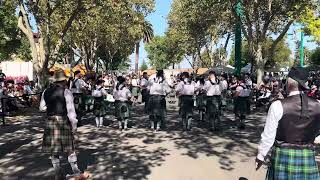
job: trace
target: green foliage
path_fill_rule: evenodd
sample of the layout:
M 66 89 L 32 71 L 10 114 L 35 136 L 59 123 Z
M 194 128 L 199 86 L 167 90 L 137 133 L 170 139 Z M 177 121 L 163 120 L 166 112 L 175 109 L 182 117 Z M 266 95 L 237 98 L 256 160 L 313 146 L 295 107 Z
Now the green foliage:
M 292 60 L 290 57 L 291 53 L 291 51 L 288 45 L 285 41 L 285 39 L 282 39 L 277 45 L 275 49 L 275 52 L 271 59 L 268 59 L 268 63 L 270 66 L 274 66 L 281 67 L 288 66 Z M 242 44 L 242 55 L 241 62 L 242 66 L 244 66 L 249 63 L 251 63 L 250 61 L 250 57 L 248 41 L 243 41 Z M 263 50 L 263 55 L 267 55 L 268 51 L 271 47 L 274 41 L 270 38 L 269 38 L 264 45 Z M 230 57 L 229 62 L 230 65 L 234 66 L 235 52 L 233 46 Z M 269 58 L 267 57 L 262 57 L 265 58 Z
M 19 47 L 21 43 L 20 38 L 19 31 L 17 27 L 17 18 L 15 15 L 15 6 L 13 2 L 14 1 L 0 1 L 0 60 L 2 61 L 11 59 L 11 55 L 12 55 L 17 52 L 17 50 Z
M 311 63 L 318 65 L 320 65 L 320 48 L 319 47 L 317 48 L 311 52 L 310 59 Z
M 149 63 L 153 68 L 160 69 L 165 69 L 169 67 L 170 65 L 181 62 L 183 57 L 179 51 L 180 49 L 175 46 L 174 45 L 167 36 L 155 36 L 153 40 L 148 44 L 146 44 L 145 48 L 148 54 Z
M 311 10 L 312 9 L 308 9 L 306 13 L 300 18 L 300 22 L 304 25 L 304 30 L 306 34 L 310 35 L 314 36 L 313 37 L 316 42 L 320 43 L 320 16 L 319 9 L 320 11 L 320 6 L 319 3 L 317 9 Z
M 148 69 L 148 66 L 145 60 L 144 59 L 140 67 L 140 71 L 144 71 Z

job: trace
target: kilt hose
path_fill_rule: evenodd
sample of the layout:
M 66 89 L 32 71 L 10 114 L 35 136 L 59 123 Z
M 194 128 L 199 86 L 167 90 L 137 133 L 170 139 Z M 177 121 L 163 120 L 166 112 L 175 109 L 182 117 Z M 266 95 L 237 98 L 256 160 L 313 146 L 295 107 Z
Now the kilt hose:
M 318 167 L 315 158 L 315 151 L 310 149 L 295 149 L 279 147 L 275 147 L 272 152 L 271 165 L 268 169 L 266 180 L 318 180 L 320 179 Z
M 115 115 L 118 120 L 121 121 L 125 119 L 130 117 L 130 109 L 129 104 L 128 102 L 124 102 L 120 101 L 116 100 L 118 101 L 115 101 Z
M 44 131 L 42 147 L 42 152 L 53 154 L 65 153 L 72 152 L 75 150 L 74 139 L 72 132 L 70 123 L 67 117 L 57 116 L 50 116 L 45 123 L 45 127 Z
M 104 98 L 102 97 L 95 97 L 94 100 L 94 115 L 97 117 L 102 117 L 106 115 L 107 114 L 106 109 L 106 105 L 104 101 Z
M 182 118 L 187 118 L 187 116 L 192 116 L 193 114 L 193 109 L 194 103 L 193 96 L 183 95 L 181 97 L 180 95 L 179 101 L 180 99 L 179 106 L 180 108 L 179 113 Z
M 216 129 L 219 128 L 220 124 L 220 114 L 221 96 L 207 96 L 207 113 L 209 122 L 212 128 Z

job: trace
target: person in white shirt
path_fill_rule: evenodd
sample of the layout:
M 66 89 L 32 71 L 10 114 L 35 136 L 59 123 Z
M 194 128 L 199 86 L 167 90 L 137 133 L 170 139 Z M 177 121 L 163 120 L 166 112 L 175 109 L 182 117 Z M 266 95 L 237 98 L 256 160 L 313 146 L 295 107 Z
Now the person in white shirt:
M 224 73 L 220 78 L 221 78 L 220 87 L 222 92 L 221 99 L 221 106 L 225 107 L 227 104 L 226 102 L 228 86 L 227 77 Z
M 131 81 L 132 94 L 133 98 L 133 105 L 135 105 L 138 101 L 139 96 L 140 92 L 140 80 L 136 77 L 138 76 L 134 75 Z
M 104 102 L 104 96 L 108 95 L 107 94 L 107 93 L 103 86 L 104 81 L 103 80 L 99 80 L 96 82 L 96 86 L 95 88 L 92 92 L 92 96 L 94 97 L 94 111 L 96 124 L 97 128 L 102 127 L 103 127 L 103 123 L 104 117 L 106 114 L 106 106 Z
M 271 163 L 268 168 L 266 180 L 288 180 L 292 179 L 307 180 L 319 180 L 320 178 L 318 166 L 315 158 L 316 154 L 314 145 L 317 141 L 320 129 L 320 103 L 315 99 L 307 96 L 303 91 L 308 89 L 306 82 L 309 74 L 306 70 L 300 67 L 293 67 L 288 74 L 287 89 L 289 96 L 285 99 L 276 101 L 272 103 L 269 109 L 264 130 L 261 136 L 261 141 L 258 150 L 258 154 L 256 158 L 256 171 L 263 165 L 266 160 L 267 155 L 272 147 L 271 158 Z
M 128 119 L 130 117 L 130 113 L 129 102 L 132 96 L 131 92 L 130 91 L 126 85 L 126 80 L 124 77 L 120 76 L 116 79 L 118 80 L 115 90 L 114 90 L 113 94 L 115 101 L 115 113 L 118 120 L 119 125 L 119 129 L 124 130 L 126 130 L 127 129 Z
M 209 74 L 209 78 L 206 82 L 203 88 L 206 92 L 207 100 L 207 111 L 211 130 L 218 131 L 220 127 L 220 117 L 221 111 L 220 113 L 221 97 L 221 88 L 220 81 L 216 76 L 214 71 L 210 71 Z
M 191 128 L 191 122 L 193 114 L 194 101 L 193 97 L 195 94 L 196 89 L 196 85 L 195 82 L 192 81 L 188 72 L 184 72 L 182 73 L 181 82 L 177 85 L 176 90 L 176 92 L 179 97 L 179 106 L 180 108 L 179 113 L 182 119 L 183 129 L 184 130 L 189 131 Z
M 67 152 L 68 155 L 68 161 L 70 165 L 75 176 L 80 179 L 85 178 L 79 169 L 77 163 L 77 156 L 75 151 L 74 140 L 74 135 L 77 130 L 77 122 L 78 122 L 73 100 L 73 96 L 70 90 L 66 88 L 66 82 L 67 78 L 65 75 L 64 71 L 61 70 L 54 73 L 54 84 L 44 91 L 42 95 L 39 110 L 42 112 L 46 112 L 48 117 L 45 124 L 42 147 L 43 152 L 51 154 L 51 160 L 53 167 L 55 171 L 55 179 L 64 179 L 64 175 L 60 163 L 60 156 Z
M 162 129 L 166 126 L 165 122 L 166 106 L 166 101 L 165 97 L 171 92 L 171 89 L 168 84 L 164 77 L 164 73 L 163 70 L 158 70 L 156 75 L 154 78 L 150 78 L 148 85 L 148 88 L 150 92 L 150 94 L 148 106 L 149 117 L 150 119 L 151 125 L 154 131 L 156 131 L 160 130 L 160 124 Z
M 234 96 L 235 115 L 236 118 L 240 118 L 238 126 L 241 129 L 245 128 L 245 121 L 247 110 L 247 102 L 251 92 L 251 90 L 246 87 L 245 81 L 241 76 L 238 81 L 238 85 L 236 88 L 236 90 Z
M 201 121 L 205 120 L 204 119 L 204 117 L 206 109 L 206 93 L 204 89 L 203 88 L 205 84 L 205 79 L 202 75 L 197 82 L 196 86 L 197 94 L 196 100 L 197 104 L 197 109 L 199 110 L 200 120 Z
M 76 71 L 74 74 L 75 77 L 73 81 L 71 82 L 70 87 L 71 91 L 73 94 L 74 98 L 74 102 L 78 118 L 78 124 L 80 127 L 81 123 L 81 119 L 84 114 L 85 108 L 85 97 L 84 93 L 86 89 L 88 86 L 84 81 L 82 78 L 82 75 L 80 71 Z
M 146 103 L 145 104 L 144 109 L 145 113 L 147 113 L 148 101 L 149 96 L 148 85 L 148 76 L 147 72 L 144 72 L 143 75 L 142 79 L 141 77 L 140 85 L 142 98 L 142 102 Z

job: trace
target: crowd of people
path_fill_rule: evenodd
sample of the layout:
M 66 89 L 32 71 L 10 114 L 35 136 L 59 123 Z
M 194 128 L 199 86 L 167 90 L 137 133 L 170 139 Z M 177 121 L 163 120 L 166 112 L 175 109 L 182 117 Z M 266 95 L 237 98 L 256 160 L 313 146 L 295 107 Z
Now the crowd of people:
M 92 109 L 95 116 L 95 120 L 97 128 L 103 127 L 103 122 L 107 113 L 110 109 L 114 109 L 114 114 L 118 121 L 119 129 L 124 130 L 128 129 L 128 121 L 133 110 L 132 106 L 138 103 L 145 103 L 144 112 L 149 115 L 151 129 L 156 132 L 165 129 L 167 125 L 166 116 L 166 99 L 167 95 L 176 96 L 179 101 L 179 114 L 181 118 L 181 128 L 185 131 L 191 130 L 191 122 L 193 118 L 193 112 L 199 111 L 200 117 L 199 121 L 207 121 L 212 131 L 221 131 L 221 119 L 224 109 L 232 103 L 234 106 L 233 111 L 239 129 L 245 129 L 245 125 L 246 115 L 251 111 L 251 105 L 255 102 L 256 106 L 271 106 L 271 110 L 279 100 L 287 100 L 286 97 L 292 96 L 292 90 L 294 83 L 285 83 L 286 81 L 293 81 L 294 75 L 291 75 L 288 80 L 284 75 L 275 73 L 265 74 L 262 83 L 257 85 L 249 74 L 243 74 L 239 76 L 228 74 L 217 74 L 211 70 L 207 75 L 195 76 L 185 72 L 175 76 L 171 75 L 167 81 L 163 70 L 158 70 L 156 74 L 149 76 L 145 72 L 140 78 L 136 75 L 126 75 L 104 74 L 100 76 L 85 77 L 78 71 L 75 72 L 73 78 L 67 78 L 62 70 L 53 73 L 48 87 L 42 94 L 40 106 L 40 111 L 46 111 L 48 116 L 44 133 L 43 142 L 43 151 L 51 154 L 51 160 L 57 176 L 61 175 L 60 158 L 59 153 L 68 153 L 68 160 L 74 173 L 83 176 L 78 167 L 74 144 L 73 137 L 82 118 L 88 110 Z M 309 84 L 302 84 L 311 87 L 310 92 L 307 87 L 302 90 L 308 93 L 309 98 L 315 99 L 317 92 L 317 78 L 309 77 Z M 265 151 L 261 150 L 257 160 L 257 169 L 261 166 L 262 158 L 266 156 Z M 269 147 L 269 140 L 262 139 L 263 143 L 268 143 Z M 263 132 L 267 134 L 272 132 Z M 286 114 L 284 117 L 288 118 Z

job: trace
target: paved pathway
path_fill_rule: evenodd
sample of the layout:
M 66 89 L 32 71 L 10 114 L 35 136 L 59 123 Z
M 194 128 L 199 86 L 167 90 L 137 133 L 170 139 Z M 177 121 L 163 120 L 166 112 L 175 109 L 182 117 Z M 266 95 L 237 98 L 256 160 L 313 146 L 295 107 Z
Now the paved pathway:
M 141 180 L 145 179 L 156 180 L 228 180 L 249 179 L 255 180 L 264 179 L 266 171 L 264 167 L 256 173 L 254 169 L 254 160 L 261 131 L 263 130 L 263 117 L 265 113 L 257 112 L 248 117 L 247 130 L 241 131 L 232 127 L 232 115 L 226 112 L 223 121 L 223 131 L 216 133 L 209 132 L 204 123 L 193 122 L 194 127 L 191 132 L 185 133 L 181 131 L 177 112 L 168 112 L 168 131 L 159 132 L 155 134 L 148 129 L 149 124 L 146 116 L 141 113 L 141 106 L 133 116 L 131 123 L 132 128 L 124 133 L 115 128 L 117 123 L 111 120 L 106 122 L 107 127 L 99 129 L 95 128 L 93 119 L 87 119 L 85 125 L 78 129 L 77 145 L 79 152 L 78 160 L 81 168 L 94 174 L 92 179 L 123 180 Z M 7 180 L 16 179 L 51 179 L 53 172 L 48 156 L 40 153 L 41 141 L 44 121 L 41 114 L 28 112 L 21 116 L 8 118 L 9 126 L 0 127 L 0 177 Z M 68 167 L 67 161 L 63 161 L 64 166 Z

